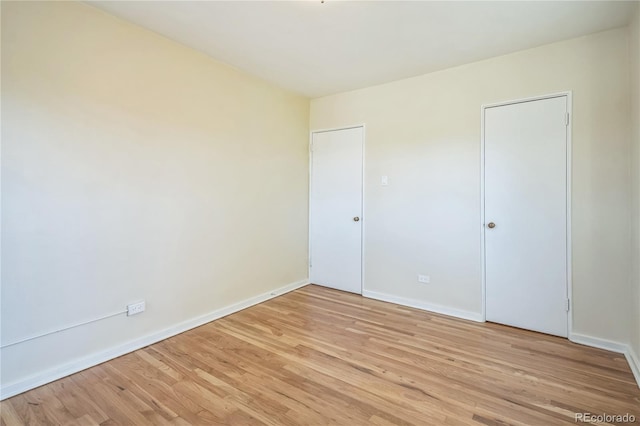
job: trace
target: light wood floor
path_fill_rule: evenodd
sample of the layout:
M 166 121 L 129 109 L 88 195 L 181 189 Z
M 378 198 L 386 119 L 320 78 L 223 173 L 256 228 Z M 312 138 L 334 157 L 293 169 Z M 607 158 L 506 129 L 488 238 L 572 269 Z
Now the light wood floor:
M 185 424 L 367 425 L 515 424 L 534 425 L 574 424 L 574 413 L 615 414 L 631 413 L 640 420 L 640 392 L 622 355 L 573 344 L 563 339 L 493 324 L 481 324 L 445 317 L 316 286 L 309 286 L 2 402 L 0 416 L 2 425 L 31 424 L 101 424 L 106 425 Z

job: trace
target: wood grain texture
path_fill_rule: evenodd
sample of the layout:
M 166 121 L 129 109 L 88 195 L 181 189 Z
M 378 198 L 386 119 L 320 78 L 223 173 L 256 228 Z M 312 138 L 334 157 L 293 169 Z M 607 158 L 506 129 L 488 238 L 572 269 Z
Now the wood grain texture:
M 189 425 L 217 424 L 240 425 L 366 425 L 548 425 L 575 424 L 574 413 L 615 414 L 632 413 L 640 423 L 640 392 L 623 355 L 574 344 L 560 338 L 489 323 L 474 323 L 383 302 L 311 285 L 12 398 L 1 402 L 1 425 L 117 425 Z

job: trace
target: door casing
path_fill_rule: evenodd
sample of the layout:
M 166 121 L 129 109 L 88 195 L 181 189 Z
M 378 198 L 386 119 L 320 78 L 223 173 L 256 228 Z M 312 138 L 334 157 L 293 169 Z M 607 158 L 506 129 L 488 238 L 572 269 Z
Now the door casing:
M 568 322 L 568 335 L 570 340 L 572 335 L 573 316 L 572 266 L 571 209 L 572 167 L 572 126 L 573 122 L 572 105 L 572 91 L 565 91 L 551 94 L 481 105 L 481 132 L 480 195 L 481 204 L 480 215 L 481 239 L 481 272 L 482 294 L 482 321 L 486 323 L 486 268 L 485 235 L 486 231 L 485 216 L 485 111 L 489 108 L 560 97 L 566 97 L 567 103 L 568 118 L 566 148 L 566 234 L 566 260 L 567 268 L 566 273 L 567 297 L 569 301 Z

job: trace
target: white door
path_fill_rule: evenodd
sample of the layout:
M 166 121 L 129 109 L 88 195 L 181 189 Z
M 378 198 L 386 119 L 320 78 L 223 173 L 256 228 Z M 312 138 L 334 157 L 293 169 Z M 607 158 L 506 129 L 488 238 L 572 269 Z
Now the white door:
M 484 229 L 485 241 L 486 320 L 565 337 L 568 333 L 567 252 L 567 125 L 568 100 L 566 95 L 552 98 L 486 108 L 484 119 L 485 225 Z
M 313 133 L 311 151 L 312 149 L 310 200 L 310 279 L 312 283 L 361 294 L 362 233 L 363 129 L 360 127 L 348 129 Z

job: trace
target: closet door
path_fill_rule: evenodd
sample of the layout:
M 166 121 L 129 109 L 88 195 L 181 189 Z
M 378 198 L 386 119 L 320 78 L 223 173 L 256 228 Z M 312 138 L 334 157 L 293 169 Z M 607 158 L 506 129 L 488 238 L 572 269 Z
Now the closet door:
M 358 127 L 347 129 L 313 133 L 311 152 L 310 213 L 310 279 L 312 283 L 360 294 L 362 290 L 362 247 L 363 129 Z
M 490 321 L 565 337 L 568 335 L 567 250 L 567 96 L 543 99 L 486 108 L 484 118 L 485 267 L 486 293 L 486 319 Z

